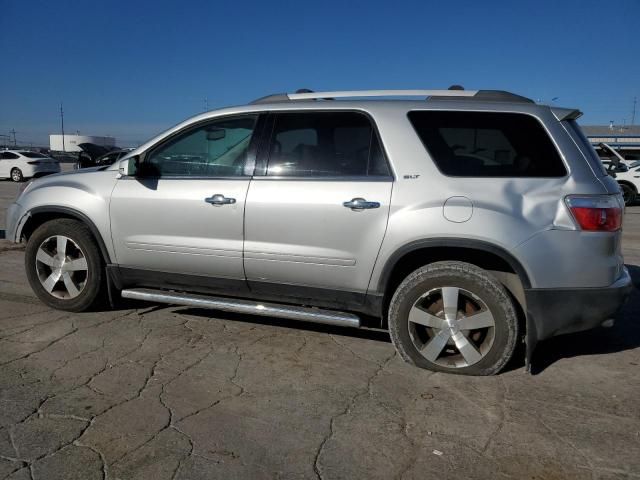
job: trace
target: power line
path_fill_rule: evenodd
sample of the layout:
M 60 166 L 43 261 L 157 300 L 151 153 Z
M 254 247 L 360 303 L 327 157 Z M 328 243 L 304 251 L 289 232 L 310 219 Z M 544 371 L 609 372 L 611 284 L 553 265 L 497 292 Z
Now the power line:
M 64 123 L 64 120 L 63 105 L 61 101 L 60 106 L 61 126 L 62 136 L 62 140 L 63 152 L 66 152 L 65 143 Z

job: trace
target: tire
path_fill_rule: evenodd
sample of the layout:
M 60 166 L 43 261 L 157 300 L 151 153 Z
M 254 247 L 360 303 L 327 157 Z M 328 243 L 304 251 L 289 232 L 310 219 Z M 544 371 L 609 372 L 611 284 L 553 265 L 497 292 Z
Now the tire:
M 16 167 L 14 167 L 11 171 L 11 173 L 10 173 L 12 181 L 17 182 L 22 182 L 24 181 L 24 177 L 20 169 Z
M 517 313 L 511 297 L 501 283 L 486 271 L 472 264 L 454 261 L 445 261 L 426 265 L 411 273 L 399 286 L 392 297 L 388 314 L 390 337 L 399 354 L 406 362 L 429 370 L 468 375 L 494 375 L 504 368 L 514 354 L 519 334 L 519 323 Z
M 25 266 L 28 280 L 34 292 L 43 303 L 56 309 L 74 312 L 86 311 L 104 300 L 106 288 L 103 260 L 94 238 L 86 225 L 78 221 L 70 219 L 56 219 L 43 224 L 35 230 L 29 239 L 25 252 Z
M 634 188 L 631 186 L 625 183 L 619 183 L 619 185 L 622 191 L 625 204 L 625 205 L 629 205 L 633 203 L 635 201 L 637 194 Z

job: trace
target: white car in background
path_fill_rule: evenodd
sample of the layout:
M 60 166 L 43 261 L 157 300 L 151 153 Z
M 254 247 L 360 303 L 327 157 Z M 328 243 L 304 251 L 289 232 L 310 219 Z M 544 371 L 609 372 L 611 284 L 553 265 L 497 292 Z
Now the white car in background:
M 621 164 L 617 167 L 614 167 L 613 170 L 608 169 L 609 172 L 614 172 L 616 181 L 618 182 L 623 193 L 624 200 L 626 205 L 632 204 L 638 197 L 638 193 L 640 190 L 640 164 L 637 164 L 630 167 L 625 164 Z M 607 162 L 603 162 L 606 166 L 607 166 Z
M 60 172 L 60 166 L 58 161 L 43 154 L 36 152 L 20 150 L 4 150 L 0 152 L 0 178 L 9 178 L 15 182 L 21 182 L 26 179 Z
M 603 164 L 608 173 L 616 179 L 622 191 L 624 199 L 625 205 L 630 205 L 637 199 L 640 188 L 640 164 L 636 161 L 626 159 L 611 147 L 604 143 L 599 143 L 600 152 L 607 157 L 601 159 Z

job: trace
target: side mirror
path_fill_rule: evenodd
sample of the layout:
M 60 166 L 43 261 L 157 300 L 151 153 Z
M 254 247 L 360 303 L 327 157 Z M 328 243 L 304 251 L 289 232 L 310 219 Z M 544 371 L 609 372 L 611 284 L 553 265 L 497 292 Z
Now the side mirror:
M 226 130 L 223 128 L 210 127 L 212 128 L 207 129 L 207 132 L 206 137 L 208 141 L 216 141 L 225 138 L 226 134 Z
M 124 160 L 120 161 L 119 168 L 119 173 L 124 176 L 136 176 L 138 170 L 139 160 L 139 156 L 135 156 Z

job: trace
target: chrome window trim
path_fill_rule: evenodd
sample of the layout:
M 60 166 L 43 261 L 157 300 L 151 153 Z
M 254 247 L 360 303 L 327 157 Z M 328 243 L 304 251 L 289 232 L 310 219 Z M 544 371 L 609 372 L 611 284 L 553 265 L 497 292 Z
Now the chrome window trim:
M 307 176 L 271 176 L 257 175 L 251 178 L 257 181 L 266 181 L 270 180 L 279 181 L 307 181 L 330 182 L 384 182 L 389 183 L 394 181 L 394 178 L 390 176 L 319 176 L 315 177 Z
M 267 151 L 272 139 L 273 130 L 275 127 L 275 117 L 280 114 L 299 113 L 357 113 L 365 116 L 370 123 L 374 133 L 377 138 L 381 151 L 390 174 L 390 175 L 383 178 L 391 178 L 391 182 L 395 180 L 395 176 L 394 169 L 385 145 L 382 139 L 376 120 L 372 114 L 364 109 L 354 108 L 343 108 L 329 109 L 320 107 L 311 109 L 282 109 L 276 108 L 265 110 L 268 115 L 266 127 L 262 133 L 263 137 L 260 144 L 257 149 L 256 160 L 256 168 L 254 171 L 254 178 L 268 177 L 267 170 L 269 156 Z M 337 177 L 321 177 L 319 176 L 315 178 L 303 177 L 296 177 L 300 179 L 318 180 L 322 178 L 327 178 L 331 181 L 337 181 L 333 178 L 340 178 L 346 181 L 350 178 L 355 179 L 350 181 L 358 181 L 357 179 L 362 177 L 371 178 L 367 176 Z M 280 178 L 278 179 L 295 178 L 284 176 L 272 176 L 269 178 Z

